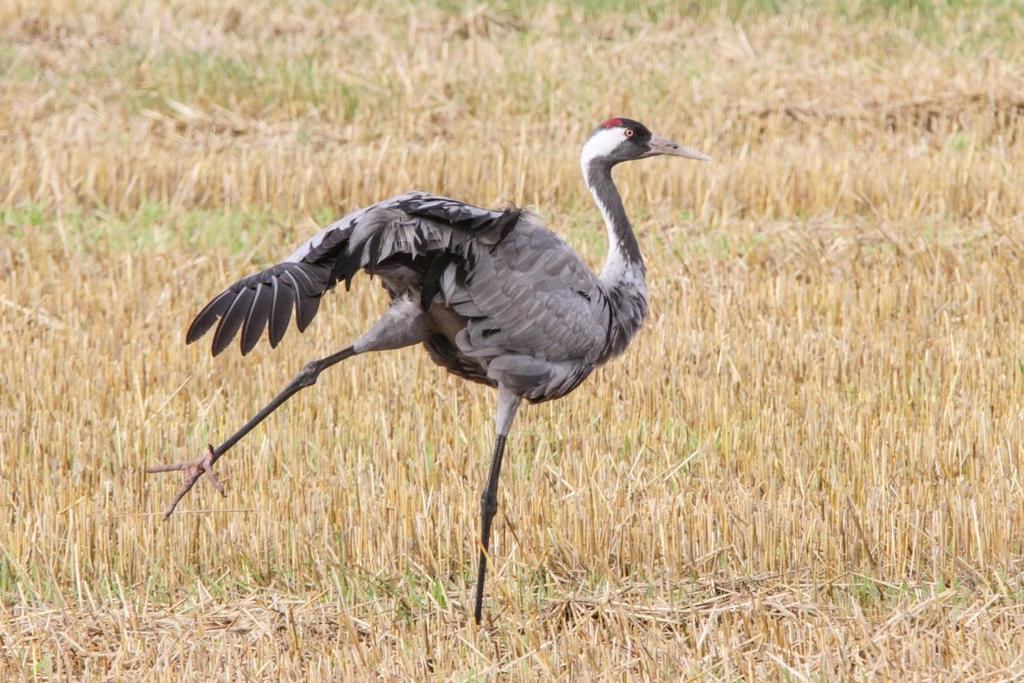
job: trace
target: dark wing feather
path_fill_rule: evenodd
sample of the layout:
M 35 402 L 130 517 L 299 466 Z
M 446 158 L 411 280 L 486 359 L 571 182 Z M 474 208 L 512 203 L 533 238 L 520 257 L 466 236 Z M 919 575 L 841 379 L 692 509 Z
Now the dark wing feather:
M 261 282 L 257 286 L 252 306 L 243 326 L 242 333 L 242 354 L 245 355 L 255 347 L 268 321 L 271 311 L 273 292 L 272 284 Z
M 440 280 L 445 269 L 454 260 L 447 254 L 443 253 L 431 259 L 425 270 L 420 291 L 420 305 L 423 310 L 427 310 L 430 306 L 434 298 L 440 291 Z
M 374 231 L 367 240 L 363 251 L 366 255 L 366 271 L 372 275 L 375 271 L 380 260 L 383 237 L 383 231 Z
M 209 302 L 192 321 L 186 333 L 186 343 L 192 343 L 204 335 L 228 309 L 234 300 L 234 292 L 226 290 Z
M 326 290 L 315 286 L 301 269 L 290 269 L 282 275 L 290 282 L 296 294 L 295 302 L 297 327 L 300 333 L 304 331 L 317 313 L 319 307 L 320 295 Z M 305 287 L 299 282 L 303 280 L 307 281 L 309 286 Z
M 213 356 L 218 355 L 227 347 L 242 325 L 249 310 L 255 294 L 253 290 L 248 288 L 242 288 L 226 313 L 222 316 L 214 336 L 213 345 Z
M 268 325 L 271 346 L 275 348 L 286 332 L 293 307 L 300 331 L 306 328 L 318 310 L 320 297 L 327 288 L 324 284 L 324 268 L 307 264 L 286 262 L 238 281 L 219 295 L 198 314 L 190 326 L 186 336 L 187 344 L 196 341 L 220 319 L 214 337 L 212 349 L 214 355 L 221 353 L 241 330 L 241 348 L 243 355 L 252 350 Z
M 293 297 L 293 292 L 290 286 L 283 285 L 277 278 L 272 278 L 272 285 L 274 294 L 271 309 L 271 316 L 269 324 L 269 340 L 272 348 L 276 348 L 285 334 L 290 320 L 292 308 L 294 304 Z
M 296 326 L 302 333 L 318 313 L 321 296 L 343 280 L 347 286 L 360 269 L 372 274 L 381 264 L 410 263 L 421 276 L 430 275 L 429 299 L 424 292 L 423 301 L 427 306 L 439 288 L 438 280 L 447 264 L 466 263 L 473 257 L 471 245 L 477 241 L 492 249 L 515 228 L 520 216 L 519 210 L 491 211 L 446 198 L 420 193 L 410 193 L 353 213 L 333 223 L 304 244 L 285 261 L 264 271 L 239 280 L 213 299 L 194 319 L 186 334 L 186 342 L 193 343 L 218 322 L 213 342 L 214 356 L 223 351 L 241 329 L 241 350 L 244 355 L 255 346 L 267 326 L 270 345 L 275 348 L 286 332 L 293 307 L 296 313 Z M 464 279 L 466 270 L 462 267 L 460 279 Z

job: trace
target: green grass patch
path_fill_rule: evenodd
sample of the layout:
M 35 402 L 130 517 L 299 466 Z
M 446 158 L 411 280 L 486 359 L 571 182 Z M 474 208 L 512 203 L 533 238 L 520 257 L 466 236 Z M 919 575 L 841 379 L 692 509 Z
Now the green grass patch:
M 14 241 L 47 241 L 86 253 L 156 252 L 185 249 L 207 253 L 230 254 L 251 254 L 254 261 L 279 258 L 282 245 L 297 244 L 311 235 L 309 228 L 297 227 L 300 220 L 259 210 L 223 211 L 204 209 L 173 211 L 158 203 L 146 203 L 133 213 L 113 216 L 102 211 L 74 210 L 58 214 L 39 205 L 26 205 L 0 208 L 0 230 L 5 237 Z

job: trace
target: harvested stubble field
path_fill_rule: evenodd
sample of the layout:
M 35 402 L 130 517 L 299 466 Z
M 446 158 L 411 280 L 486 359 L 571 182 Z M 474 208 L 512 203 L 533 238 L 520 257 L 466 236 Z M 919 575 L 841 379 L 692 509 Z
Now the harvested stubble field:
M 1024 221 L 1024 18 L 1013 2 L 888 2 L 667 3 L 643 10 L 594 0 L 572 9 L 552 3 L 268 3 L 182 4 L 8 0 L 0 6 L 0 499 L 0 677 L 175 680 L 510 679 L 1010 679 L 1024 669 L 1024 429 Z M 578 175 L 578 146 L 599 119 L 625 113 L 716 158 L 710 165 L 657 159 L 617 172 L 648 261 L 653 317 L 626 355 L 561 402 L 525 409 L 515 426 L 503 476 L 487 627 L 477 630 L 469 618 L 480 496 L 491 445 L 494 392 L 448 377 L 419 350 L 359 358 L 329 371 L 222 460 L 227 500 L 202 484 L 167 524 L 158 517 L 177 482 L 142 475 L 143 466 L 192 456 L 242 423 L 310 359 L 336 351 L 370 322 L 385 296 L 369 279 L 329 296 L 311 330 L 242 358 L 182 345 L 185 324 L 218 288 L 285 255 L 322 220 L 416 186 L 486 205 L 532 204 L 596 267 L 604 255 L 603 230 Z

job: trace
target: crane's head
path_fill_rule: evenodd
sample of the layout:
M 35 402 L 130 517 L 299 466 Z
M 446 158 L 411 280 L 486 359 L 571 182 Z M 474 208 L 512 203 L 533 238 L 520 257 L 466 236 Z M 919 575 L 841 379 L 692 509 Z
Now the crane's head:
M 606 120 L 597 127 L 585 143 L 581 156 L 581 163 L 585 169 L 594 162 L 609 167 L 625 161 L 663 155 L 680 157 L 710 162 L 710 157 L 698 151 L 684 147 L 667 139 L 654 134 L 640 122 L 626 118 L 617 117 Z

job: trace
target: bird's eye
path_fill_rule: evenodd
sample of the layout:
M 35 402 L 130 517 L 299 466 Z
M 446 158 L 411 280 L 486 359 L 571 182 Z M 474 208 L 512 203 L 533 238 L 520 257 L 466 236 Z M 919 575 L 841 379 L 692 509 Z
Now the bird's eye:
M 633 137 L 634 133 L 634 130 L 632 129 L 627 128 L 624 132 L 624 133 L 627 138 Z

